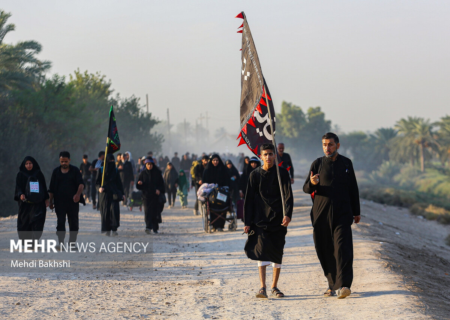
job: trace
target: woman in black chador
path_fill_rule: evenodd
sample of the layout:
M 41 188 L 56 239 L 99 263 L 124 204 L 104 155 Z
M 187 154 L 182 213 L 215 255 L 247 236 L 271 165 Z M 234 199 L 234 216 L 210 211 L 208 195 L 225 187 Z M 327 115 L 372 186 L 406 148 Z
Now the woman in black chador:
M 137 184 L 137 189 L 142 191 L 144 211 L 145 213 L 146 233 L 150 233 L 151 229 L 156 234 L 159 228 L 159 220 L 158 218 L 161 212 L 160 203 L 160 195 L 164 193 L 164 181 L 161 175 L 161 170 L 156 169 L 152 159 L 145 159 L 145 170 L 140 173 Z
M 168 195 L 168 207 L 170 208 L 175 206 L 175 202 L 178 184 L 178 173 L 171 162 L 169 162 L 166 168 L 164 173 L 164 177 L 165 189 Z
M 118 169 L 116 169 L 114 157 L 112 154 L 108 154 L 106 160 L 106 169 L 103 167 L 99 173 L 97 179 L 96 184 L 99 188 L 100 197 L 99 198 L 99 206 L 101 214 L 101 231 L 107 235 L 117 236 L 117 230 L 120 225 L 120 207 L 119 202 L 125 199 L 124 190 Z M 103 170 L 106 170 L 103 186 L 101 185 L 102 183 Z
M 216 184 L 220 187 L 230 186 L 230 177 L 225 166 L 222 161 L 218 154 L 213 154 L 210 159 L 203 173 L 202 183 Z M 213 224 L 213 232 L 215 228 L 218 231 L 223 231 L 225 223 L 225 219 L 217 219 Z M 210 218 L 212 222 L 216 218 L 213 213 L 210 213 Z
M 254 155 L 251 159 L 250 157 L 248 164 L 244 165 L 244 169 L 239 182 L 239 192 L 241 199 L 245 198 L 245 196 L 249 179 L 251 172 L 262 165 L 261 164 L 260 159 L 255 156 Z
M 227 160 L 226 163 L 227 170 L 228 174 L 230 177 L 229 185 L 230 185 L 231 196 L 233 200 L 234 206 L 237 203 L 239 195 L 239 191 L 240 175 L 238 171 L 234 165 L 231 160 Z
M 42 234 L 46 217 L 46 208 L 49 204 L 49 195 L 48 193 L 45 179 L 36 160 L 30 156 L 25 157 L 25 158 L 20 166 L 16 179 L 16 184 L 14 200 L 18 202 L 19 208 L 17 224 L 17 229 L 20 241 L 28 239 L 35 240 L 39 240 Z

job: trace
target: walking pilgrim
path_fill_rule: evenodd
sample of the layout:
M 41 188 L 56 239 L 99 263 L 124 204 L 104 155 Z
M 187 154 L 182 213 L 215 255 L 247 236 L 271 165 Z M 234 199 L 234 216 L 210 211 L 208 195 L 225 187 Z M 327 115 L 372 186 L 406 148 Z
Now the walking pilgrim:
M 293 200 L 289 172 L 282 168 L 278 168 L 281 180 L 281 187 L 283 191 L 285 208 L 285 216 L 283 216 L 283 204 L 277 172 L 277 168 L 275 164 L 275 149 L 273 144 L 263 144 L 260 149 L 263 166 L 253 170 L 250 175 L 247 187 L 244 203 L 244 221 L 245 223 L 244 232 L 248 234 L 248 238 L 245 247 L 245 253 L 249 259 L 258 261 L 259 272 L 261 287 L 256 297 L 259 298 L 268 298 L 266 290 L 266 267 L 272 264 L 273 270 L 273 278 L 271 292 L 273 296 L 279 298 L 284 297 L 284 295 L 277 287 L 281 269 L 287 227 L 291 221 L 293 209 Z
M 30 156 L 26 156 L 19 168 L 19 171 L 16 178 L 16 183 L 14 200 L 18 202 L 19 208 L 17 222 L 17 227 L 18 235 L 20 240 L 39 240 L 42 234 L 46 218 L 46 209 L 49 205 L 49 195 L 47 189 L 45 178 L 40 170 L 40 166 L 34 158 Z
M 153 233 L 158 234 L 159 222 L 158 218 L 161 213 L 160 202 L 160 195 L 165 193 L 164 182 L 160 170 L 158 170 L 154 164 L 153 159 L 146 159 L 144 162 L 146 169 L 140 173 L 136 187 L 137 189 L 142 191 L 143 203 L 145 215 L 145 219 L 146 227 L 145 231 L 148 235 L 153 229 Z
M 99 189 L 99 204 L 101 216 L 101 232 L 108 236 L 118 236 L 117 230 L 120 225 L 120 207 L 119 202 L 125 199 L 124 191 L 118 170 L 116 167 L 114 156 L 112 154 L 108 154 L 106 158 L 105 164 L 97 178 L 96 184 Z M 105 170 L 104 180 L 102 183 L 103 175 L 103 170 Z
M 317 159 L 312 163 L 308 177 L 305 182 L 303 188 L 304 192 L 313 195 L 313 206 L 311 212 L 311 220 L 314 229 L 313 233 L 316 252 L 328 283 L 328 289 L 324 292 L 324 296 L 335 296 L 337 290 L 337 296 L 340 300 L 350 295 L 353 278 L 353 248 L 351 224 L 360 222 L 360 207 L 358 186 L 351 160 L 337 153 L 340 146 L 338 135 L 332 133 L 327 133 L 322 138 L 322 145 L 325 156 Z

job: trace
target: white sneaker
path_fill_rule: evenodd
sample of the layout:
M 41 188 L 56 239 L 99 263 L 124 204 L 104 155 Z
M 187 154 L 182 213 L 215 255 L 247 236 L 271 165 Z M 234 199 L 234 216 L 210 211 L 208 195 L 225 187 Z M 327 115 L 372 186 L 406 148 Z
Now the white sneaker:
M 350 295 L 351 294 L 351 290 L 350 289 L 346 287 L 343 287 L 337 290 L 337 298 L 339 299 L 343 299 Z

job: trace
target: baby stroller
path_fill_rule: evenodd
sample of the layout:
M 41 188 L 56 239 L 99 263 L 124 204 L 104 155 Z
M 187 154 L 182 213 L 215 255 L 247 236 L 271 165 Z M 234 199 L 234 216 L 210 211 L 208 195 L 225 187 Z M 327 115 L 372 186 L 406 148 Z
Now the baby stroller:
M 142 196 L 142 192 L 137 190 L 133 190 L 135 191 L 132 191 L 131 197 L 129 200 L 129 210 L 132 211 L 133 209 L 133 207 L 139 207 L 139 210 L 142 211 L 142 202 L 143 204 Z
M 232 200 L 230 196 L 230 192 L 228 187 L 219 187 L 215 186 L 207 196 L 201 198 L 205 200 L 200 202 L 201 206 L 201 210 L 203 219 L 203 225 L 205 233 L 211 233 L 212 225 L 216 220 L 221 219 L 229 222 L 228 229 L 231 231 L 235 231 L 237 228 L 237 218 L 235 210 L 234 211 Z

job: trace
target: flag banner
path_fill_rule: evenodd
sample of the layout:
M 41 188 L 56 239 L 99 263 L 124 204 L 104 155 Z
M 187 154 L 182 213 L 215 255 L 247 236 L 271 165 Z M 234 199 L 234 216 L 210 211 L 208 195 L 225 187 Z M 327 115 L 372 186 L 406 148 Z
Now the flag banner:
M 260 154 L 259 149 L 262 144 L 272 143 L 273 138 L 270 126 L 268 107 L 270 110 L 274 134 L 275 132 L 275 112 L 269 90 L 261 69 L 260 63 L 253 38 L 244 12 L 242 12 L 236 17 L 245 20 L 238 29 L 243 28 L 237 32 L 242 34 L 242 39 L 241 58 L 242 62 L 241 77 L 240 123 L 241 132 L 238 137 L 239 141 L 239 145 L 245 144 L 258 158 Z
M 107 138 L 108 136 L 107 149 L 107 153 L 110 154 L 120 150 L 121 145 L 118 132 L 117 125 L 113 110 L 113 107 L 111 106 L 109 117 L 109 124 L 108 133 Z

